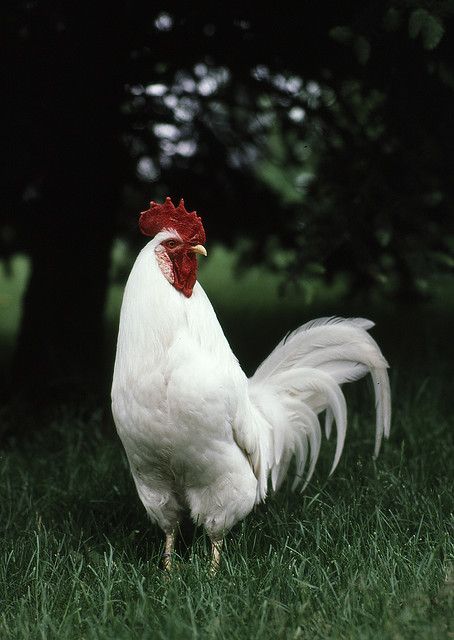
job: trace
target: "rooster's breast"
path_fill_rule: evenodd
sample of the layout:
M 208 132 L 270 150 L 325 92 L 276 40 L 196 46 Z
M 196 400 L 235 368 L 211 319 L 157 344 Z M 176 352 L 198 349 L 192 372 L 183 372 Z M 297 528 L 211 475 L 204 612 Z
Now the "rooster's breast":
M 117 428 L 129 455 L 131 451 L 148 463 L 167 464 L 177 473 L 184 473 L 188 470 L 216 466 L 216 461 L 225 458 L 230 448 L 236 448 L 232 427 L 247 382 L 237 363 L 216 358 L 216 354 L 202 348 L 199 343 L 187 337 L 176 340 L 160 363 L 156 363 L 152 372 L 143 371 L 135 377 L 134 382 L 123 386 L 122 392 L 114 395 L 119 397 L 113 404 Z

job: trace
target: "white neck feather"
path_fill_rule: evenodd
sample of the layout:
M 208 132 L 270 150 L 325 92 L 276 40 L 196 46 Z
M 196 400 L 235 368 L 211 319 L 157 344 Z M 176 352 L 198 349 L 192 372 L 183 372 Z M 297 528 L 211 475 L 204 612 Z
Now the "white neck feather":
M 156 247 L 168 236 L 168 232 L 162 232 L 146 245 L 139 254 L 129 276 L 125 289 L 121 311 L 114 376 L 119 374 L 119 369 L 128 369 L 131 373 L 131 367 L 149 370 L 164 359 L 169 349 L 178 337 L 196 346 L 198 350 L 209 351 L 214 356 L 219 355 L 222 360 L 236 361 L 209 300 L 200 284 L 196 283 L 191 297 L 187 298 L 166 279 L 158 265 L 155 252 Z

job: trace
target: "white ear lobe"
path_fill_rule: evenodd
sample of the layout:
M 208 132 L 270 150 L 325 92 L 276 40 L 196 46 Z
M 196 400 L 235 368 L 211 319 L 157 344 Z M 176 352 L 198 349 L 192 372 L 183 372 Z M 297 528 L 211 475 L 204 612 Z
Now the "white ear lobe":
M 155 250 L 155 254 L 158 265 L 162 273 L 166 279 L 169 283 L 174 284 L 175 278 L 174 274 L 174 270 L 172 262 L 165 249 L 162 245 L 158 245 Z

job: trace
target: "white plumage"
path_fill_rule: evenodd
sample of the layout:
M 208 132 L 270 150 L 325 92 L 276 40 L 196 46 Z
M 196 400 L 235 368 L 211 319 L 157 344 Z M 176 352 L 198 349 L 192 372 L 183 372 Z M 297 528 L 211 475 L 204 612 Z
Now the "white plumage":
M 185 510 L 189 511 L 195 522 L 204 526 L 216 547 L 225 532 L 249 513 L 257 503 L 265 498 L 270 483 L 273 489 L 278 489 L 294 457 L 296 465 L 295 487 L 307 484 L 314 470 L 322 437 L 318 415 L 324 411 L 327 438 L 334 422 L 337 430 L 337 444 L 332 472 L 342 453 L 347 423 L 346 403 L 340 385 L 361 378 L 370 371 L 374 383 L 377 412 L 375 456 L 379 450 L 383 434 L 388 437 L 390 425 L 390 394 L 386 362 L 377 345 L 367 332 L 374 324 L 366 319 L 324 318 L 305 324 L 282 340 L 249 380 L 243 372 L 226 339 L 212 307 L 202 287 L 197 282 L 190 297 L 185 296 L 173 286 L 158 263 L 159 249 L 170 239 L 181 240 L 172 229 L 159 232 L 139 254 L 126 285 L 122 307 L 112 391 L 112 405 L 115 422 L 126 452 L 139 496 L 151 518 L 167 535 L 167 552 L 172 550 L 174 532 Z

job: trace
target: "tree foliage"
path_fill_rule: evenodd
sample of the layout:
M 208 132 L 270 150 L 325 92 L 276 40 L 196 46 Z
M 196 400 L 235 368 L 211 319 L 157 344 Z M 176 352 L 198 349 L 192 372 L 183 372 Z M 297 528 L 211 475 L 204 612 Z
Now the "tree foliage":
M 19 249 L 32 256 L 32 274 L 25 300 L 18 363 L 35 362 L 30 371 L 51 369 L 58 378 L 66 370 L 69 352 L 78 372 L 87 369 L 87 350 L 95 355 L 102 333 L 102 312 L 112 239 L 118 234 L 137 242 L 136 215 L 152 197 L 181 196 L 204 216 L 209 238 L 233 245 L 241 237 L 243 262 L 263 262 L 283 272 L 283 281 L 298 280 L 315 271 L 331 278 L 340 271 L 349 275 L 353 291 L 365 287 L 410 294 L 427 289 L 427 277 L 433 270 L 452 268 L 452 230 L 448 221 L 453 208 L 454 138 L 452 113 L 454 77 L 450 45 L 454 8 L 453 1 L 411 1 L 283 4 L 271 12 L 225 3 L 136 2 L 132 3 L 66 3 L 61 0 L 30 0 L 2 6 L 2 31 L 6 42 L 10 113 L 3 119 L 5 164 L 0 250 L 5 259 Z M 274 259 L 276 242 L 289 253 L 285 265 Z

